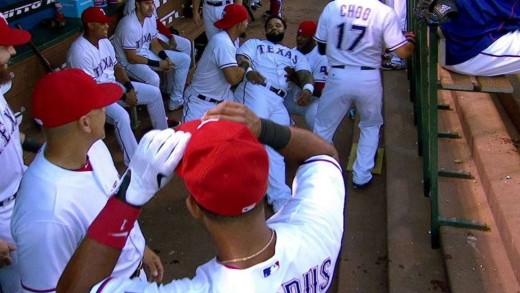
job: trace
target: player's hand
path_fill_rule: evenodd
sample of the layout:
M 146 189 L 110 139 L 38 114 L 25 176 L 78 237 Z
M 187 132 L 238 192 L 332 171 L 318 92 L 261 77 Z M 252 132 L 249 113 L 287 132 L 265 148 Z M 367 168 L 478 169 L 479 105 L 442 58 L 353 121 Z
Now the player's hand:
M 117 197 L 130 204 L 136 206 L 141 206 L 148 202 L 154 194 L 168 183 L 173 176 L 173 171 L 177 166 L 183 155 L 191 134 L 180 131 L 175 131 L 170 128 L 165 130 L 153 130 L 144 135 L 139 144 L 131 159 L 128 171 L 123 175 Z
M 297 105 L 302 106 L 307 106 L 310 102 L 312 98 L 312 93 L 308 90 L 302 90 L 296 97 L 296 101 Z
M 147 246 L 145 248 L 143 260 L 143 267 L 147 276 L 147 280 L 150 282 L 162 282 L 163 277 L 164 273 L 164 268 L 162 263 L 160 257 L 156 254 Z
M 205 113 L 205 115 L 200 119 L 203 121 L 211 119 L 225 120 L 237 122 L 246 125 L 257 138 L 260 134 L 261 126 L 260 118 L 252 111 L 247 107 L 240 103 L 233 102 L 229 101 L 224 101 L 218 105 L 214 108 Z
M 160 69 L 166 72 L 167 72 L 171 71 L 174 67 L 174 65 L 172 61 L 168 58 L 167 59 L 159 61 L 159 65 Z
M 193 19 L 196 24 L 196 25 L 200 26 L 202 23 L 200 14 L 198 12 L 197 10 L 197 12 L 193 12 Z
M 172 34 L 172 36 L 169 41 L 169 49 L 172 50 L 176 50 L 177 48 L 177 44 L 174 36 Z
M 295 69 L 291 67 L 288 66 L 283 69 L 287 72 L 286 77 L 287 81 L 290 81 L 296 84 L 298 84 L 298 77 L 297 77 Z
M 129 107 L 133 107 L 137 106 L 138 103 L 137 94 L 134 89 L 132 89 L 126 93 L 126 97 L 125 101 L 127 105 L 128 104 Z
M 254 84 L 264 84 L 266 79 L 260 72 L 256 71 L 251 71 L 247 72 L 245 76 L 246 76 L 247 80 Z
M 2 240 L 0 240 L 0 268 L 2 267 L 11 265 L 12 261 L 11 252 L 16 250 L 16 247 L 12 244 Z

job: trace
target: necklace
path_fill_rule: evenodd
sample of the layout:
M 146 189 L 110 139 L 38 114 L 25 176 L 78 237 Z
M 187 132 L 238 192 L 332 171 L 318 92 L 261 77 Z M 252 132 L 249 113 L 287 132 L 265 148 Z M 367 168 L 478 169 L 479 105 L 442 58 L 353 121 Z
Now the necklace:
M 275 234 L 274 230 L 271 230 L 271 237 L 268 243 L 260 250 L 252 255 L 241 258 L 234 259 L 228 260 L 220 260 L 220 263 L 225 264 L 232 263 L 241 262 L 252 259 L 253 258 L 259 255 L 263 252 L 270 246 L 274 239 Z

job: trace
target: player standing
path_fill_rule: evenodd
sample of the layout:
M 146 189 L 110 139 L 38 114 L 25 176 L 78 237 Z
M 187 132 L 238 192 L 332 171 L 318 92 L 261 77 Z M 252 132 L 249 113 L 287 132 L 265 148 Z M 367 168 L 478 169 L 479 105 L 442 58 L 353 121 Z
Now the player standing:
M 153 69 L 164 71 L 166 75 L 163 88 L 170 96 L 168 107 L 170 112 L 183 106 L 183 94 L 187 76 L 191 62 L 191 58 L 186 54 L 174 51 L 164 49 L 157 39 L 158 34 L 156 20 L 154 16 L 155 6 L 153 0 L 137 0 L 135 10 L 120 20 L 115 32 L 113 42 L 116 52 L 116 57 L 130 77 L 138 81 L 160 87 L 160 77 Z
M 204 24 L 205 28 L 205 32 L 208 40 L 209 40 L 216 34 L 221 30 L 213 25 L 217 20 L 220 20 L 223 16 L 224 7 L 232 3 L 242 5 L 243 0 L 217 0 L 213 1 L 205 0 L 193 0 L 193 18 L 196 23 L 200 26 L 200 17 L 199 10 L 201 6 L 201 1 L 204 1 L 204 6 L 202 10 Z
M 234 96 L 231 87 L 241 82 L 249 65 L 246 61 L 241 67 L 237 64 L 236 55 L 236 48 L 234 42 L 242 34 L 246 31 L 248 23 L 248 12 L 244 6 L 237 4 L 231 4 L 224 7 L 225 14 L 223 18 L 215 22 L 215 26 L 222 30 L 211 38 L 204 51 L 195 71 L 192 82 L 185 92 L 185 97 L 186 105 L 184 109 L 183 121 L 188 121 L 199 119 L 210 109 L 221 102 L 227 100 L 233 100 Z
M 21 179 L 26 167 L 23 160 L 22 142 L 17 119 L 4 98 L 3 91 L 0 91 L 0 164 L 2 171 L 0 177 L 0 292 L 10 292 L 15 293 L 22 292 L 18 262 L 15 251 L 16 247 L 10 229 L 11 217 Z M 17 53 L 13 46 L 27 43 L 31 38 L 30 32 L 22 30 L 16 30 L 9 27 L 7 22 L 0 12 L 0 85 L 2 85 L 10 80 L 8 69 L 8 64 L 11 57 Z
M 299 83 L 303 86 L 303 90 L 297 97 L 303 105 L 309 102 L 314 91 L 313 80 L 310 67 L 305 57 L 297 50 L 288 48 L 282 44 L 286 29 L 286 22 L 281 17 L 272 17 L 267 20 L 264 27 L 267 40 L 251 39 L 245 42 L 239 49 L 237 53 L 237 59 L 240 64 L 243 60 L 249 62 L 253 71 L 248 73 L 248 79 L 239 84 L 235 92 L 235 99 L 247 106 L 262 118 L 269 119 L 282 125 L 289 125 L 290 117 L 283 103 L 289 85 L 287 79 L 286 67 L 294 70 Z M 285 164 L 282 156 L 272 148 L 267 147 L 270 161 L 270 168 L 268 198 L 268 202 L 273 205 L 273 209 L 276 213 L 291 198 L 291 192 L 285 181 Z
M 38 153 L 25 173 L 21 183 L 11 225 L 13 236 L 16 242 L 23 287 L 29 292 L 55 292 L 58 280 L 72 254 L 86 234 L 86 230 L 112 194 L 119 181 L 119 177 L 108 149 L 102 140 L 104 136 L 105 112 L 104 107 L 117 101 L 123 93 L 119 84 L 111 83 L 97 84 L 93 78 L 80 69 L 66 69 L 43 76 L 36 84 L 32 98 L 32 109 L 35 120 L 41 124 L 46 141 L 42 151 Z M 139 277 L 146 281 L 146 275 L 140 270 L 145 269 L 149 279 L 159 281 L 162 277 L 162 266 L 157 255 L 145 246 L 145 240 L 137 223 L 127 234 L 128 238 L 113 273 L 126 278 Z M 152 271 L 157 273 L 157 277 L 152 277 Z M 67 109 L 58 113 L 56 109 Z
M 312 97 L 308 104 L 304 104 L 297 100 L 298 95 L 302 90 L 294 73 L 295 72 L 288 72 L 288 78 L 293 81 L 290 85 L 287 95 L 284 100 L 284 104 L 287 108 L 289 114 L 304 116 L 307 127 L 312 131 L 314 124 L 314 120 L 316 115 L 318 104 L 318 98 L 321 97 L 322 91 L 325 85 L 328 69 L 326 56 L 319 54 L 316 42 L 313 38 L 317 28 L 316 22 L 308 20 L 300 23 L 297 31 L 296 44 L 297 44 L 296 49 L 304 54 L 310 66 L 314 81 L 314 89 Z
M 208 112 L 203 121 L 192 121 L 181 125 L 179 131 L 174 133 L 171 129 L 144 135 L 136 155 L 140 163 L 130 167 L 132 174 L 127 193 L 120 191 L 117 198 L 111 199 L 90 227 L 88 234 L 69 263 L 58 284 L 58 292 L 153 292 L 157 293 L 188 292 L 326 292 L 332 281 L 343 234 L 345 191 L 341 168 L 336 160 L 337 153 L 333 146 L 307 130 L 282 126 L 267 120 L 261 120 L 243 105 L 226 101 Z M 108 278 L 119 253 L 121 242 L 110 234 L 119 230 L 120 222 L 127 218 L 131 223 L 138 215 L 140 209 L 164 183 L 158 186 L 155 182 L 159 174 L 169 176 L 183 158 L 176 171 L 182 177 L 190 194 L 185 203 L 193 217 L 209 232 L 216 249 L 216 257 L 198 267 L 194 279 L 180 279 L 164 285 L 120 278 Z M 294 195 L 286 206 L 277 214 L 266 221 L 263 202 L 268 176 L 268 157 L 261 142 L 270 144 L 288 159 L 301 164 L 296 173 L 293 187 Z M 183 131 L 191 132 L 191 138 L 186 146 L 186 135 Z M 115 207 L 122 212 L 114 216 L 112 211 Z M 228 121 L 223 120 L 239 121 L 248 126 Z
M 354 187 L 363 187 L 369 184 L 372 178 L 371 170 L 374 166 L 374 158 L 378 148 L 380 127 L 383 123 L 382 112 L 382 90 L 381 75 L 379 70 L 381 63 L 381 53 L 384 47 L 394 52 L 401 58 L 407 58 L 412 54 L 414 46 L 413 34 L 403 35 L 395 12 L 389 7 L 377 0 L 337 0 L 327 4 L 320 17 L 315 38 L 318 42 L 318 48 L 321 55 L 326 53 L 330 70 L 325 88 L 319 101 L 314 128 L 314 132 L 331 143 L 337 128 L 353 102 L 360 116 L 360 135 L 357 152 L 357 156 L 353 166 L 353 181 Z

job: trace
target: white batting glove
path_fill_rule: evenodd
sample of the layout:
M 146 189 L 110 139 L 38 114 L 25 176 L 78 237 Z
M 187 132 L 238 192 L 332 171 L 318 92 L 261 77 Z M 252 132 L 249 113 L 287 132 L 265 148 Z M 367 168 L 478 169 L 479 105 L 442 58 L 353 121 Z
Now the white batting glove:
M 168 183 L 173 176 L 174 169 L 176 168 L 183 155 L 191 134 L 180 131 L 175 132 L 172 128 L 164 130 L 153 130 L 147 133 L 141 140 L 132 158 L 128 169 L 123 176 L 117 196 L 124 201 L 135 206 L 141 206 L 145 204 L 152 198 L 154 194 Z

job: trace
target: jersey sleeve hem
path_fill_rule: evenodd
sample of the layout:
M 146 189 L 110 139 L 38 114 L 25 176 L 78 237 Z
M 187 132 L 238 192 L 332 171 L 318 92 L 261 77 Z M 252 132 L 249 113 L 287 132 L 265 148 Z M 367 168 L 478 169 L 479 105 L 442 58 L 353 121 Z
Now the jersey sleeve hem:
M 402 46 L 406 44 L 407 42 L 407 40 L 403 40 L 403 41 L 396 45 L 389 48 L 388 49 L 389 51 L 393 51 Z
M 238 66 L 238 64 L 236 63 L 228 63 L 224 64 L 220 66 L 219 65 L 219 69 L 221 69 L 234 66 Z

